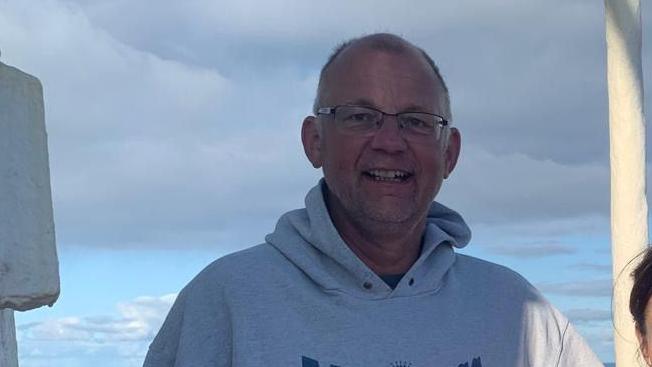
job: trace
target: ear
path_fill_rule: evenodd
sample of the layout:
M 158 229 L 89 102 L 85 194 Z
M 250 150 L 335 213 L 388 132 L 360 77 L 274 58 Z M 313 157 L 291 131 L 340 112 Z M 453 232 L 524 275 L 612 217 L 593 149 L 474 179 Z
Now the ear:
M 315 168 L 320 168 L 322 164 L 321 130 L 316 117 L 312 116 L 308 116 L 303 121 L 301 132 L 301 136 L 302 142 L 306 156 L 313 166 Z
M 445 167 L 444 178 L 448 178 L 454 169 L 457 163 L 461 148 L 461 135 L 458 129 L 454 128 L 450 128 L 447 138 L 447 143 L 445 146 Z

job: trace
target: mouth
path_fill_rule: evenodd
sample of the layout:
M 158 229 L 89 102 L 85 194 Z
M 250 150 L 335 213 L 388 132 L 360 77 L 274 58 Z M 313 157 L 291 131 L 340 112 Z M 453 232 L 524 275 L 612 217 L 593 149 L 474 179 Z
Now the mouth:
M 398 170 L 376 169 L 371 169 L 373 170 L 363 171 L 363 175 L 375 181 L 388 182 L 402 183 L 407 181 L 414 175 L 411 173 L 406 171 Z

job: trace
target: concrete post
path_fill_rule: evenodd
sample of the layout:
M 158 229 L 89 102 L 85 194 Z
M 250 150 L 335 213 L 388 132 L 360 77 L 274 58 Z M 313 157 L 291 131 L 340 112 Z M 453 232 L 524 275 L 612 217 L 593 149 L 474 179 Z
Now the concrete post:
M 59 295 L 59 276 L 55 242 L 46 133 L 45 128 L 42 88 L 38 79 L 0 62 L 0 366 L 18 366 L 13 310 L 23 311 L 54 303 Z
M 6 309 L 2 310 L 0 308 L 0 366 L 5 367 L 18 367 L 17 350 L 13 310 Z
M 648 210 L 646 198 L 645 159 L 645 123 L 643 107 L 643 84 L 641 60 L 641 25 L 640 0 L 605 0 L 609 110 L 611 178 L 611 215 L 613 272 L 614 280 L 613 310 L 615 331 L 614 336 L 616 363 L 618 367 L 639 366 L 636 357 L 637 346 L 633 322 L 628 307 L 631 284 L 630 274 L 634 265 L 631 261 L 648 245 Z

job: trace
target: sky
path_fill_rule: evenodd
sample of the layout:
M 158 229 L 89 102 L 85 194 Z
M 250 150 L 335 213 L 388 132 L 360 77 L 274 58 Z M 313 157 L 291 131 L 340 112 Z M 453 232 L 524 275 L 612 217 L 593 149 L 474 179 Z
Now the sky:
M 319 71 L 334 46 L 349 38 L 375 32 L 394 32 L 424 48 L 439 66 L 451 92 L 453 124 L 461 130 L 463 144 L 460 162 L 436 199 L 460 212 L 473 230 L 473 240 L 461 252 L 509 266 L 525 276 L 574 323 L 603 361 L 612 361 L 608 117 L 603 2 L 593 0 L 373 1 L 369 0 L 320 2 L 300 0 L 180 1 L 0 0 L 0 61 L 36 76 L 43 82 L 62 293 L 54 307 L 15 314 L 21 367 L 139 366 L 178 291 L 207 264 L 224 255 L 262 242 L 282 213 L 303 206 L 304 195 L 322 175 L 305 158 L 299 137 L 301 120 L 310 113 Z M 652 67 L 648 38 L 644 37 L 644 71 Z M 643 7 L 644 35 L 649 34 L 652 9 Z

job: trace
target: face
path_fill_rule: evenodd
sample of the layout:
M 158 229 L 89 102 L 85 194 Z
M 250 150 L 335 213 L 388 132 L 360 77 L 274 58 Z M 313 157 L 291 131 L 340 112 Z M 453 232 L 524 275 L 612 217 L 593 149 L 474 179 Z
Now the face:
M 645 316 L 644 314 L 645 321 L 646 335 L 642 335 L 638 329 L 637 331 L 637 335 L 639 342 L 641 354 L 645 361 L 648 366 L 652 366 L 652 359 L 650 353 L 652 350 L 652 306 L 651 308 L 652 302 L 648 301 L 645 311 Z
M 424 221 L 430 204 L 441 187 L 442 182 L 454 168 L 459 151 L 460 141 L 459 133 L 454 128 L 439 141 L 428 139 L 418 142 L 408 142 L 403 139 L 395 117 L 385 116 L 383 125 L 373 137 L 344 136 L 335 126 L 332 116 L 306 117 L 302 131 L 302 138 L 307 156 L 315 167 L 322 167 L 325 180 L 329 189 L 329 208 L 334 216 L 340 215 L 355 222 L 403 223 Z M 388 113 L 397 113 L 407 111 L 418 111 L 443 114 L 438 101 L 443 100 L 443 91 L 429 65 L 416 51 L 408 50 L 405 55 L 353 46 L 342 53 L 333 63 L 326 76 L 322 97 L 322 107 L 346 104 L 365 105 L 377 108 Z M 398 172 L 403 177 L 390 179 Z

